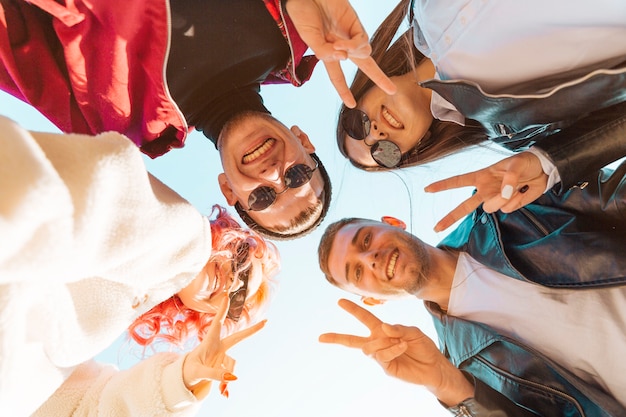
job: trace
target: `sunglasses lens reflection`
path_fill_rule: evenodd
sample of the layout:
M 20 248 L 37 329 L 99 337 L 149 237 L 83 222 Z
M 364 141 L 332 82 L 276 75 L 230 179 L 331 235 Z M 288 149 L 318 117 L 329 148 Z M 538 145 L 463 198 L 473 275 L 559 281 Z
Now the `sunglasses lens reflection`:
M 400 148 L 394 143 L 390 141 L 386 140 L 382 140 L 375 143 L 371 148 L 371 154 L 373 159 L 380 165 L 387 168 L 393 168 L 397 166 L 401 161 L 402 155 Z
M 258 211 L 263 210 L 270 206 L 274 201 L 276 197 L 276 193 L 273 188 L 267 186 L 263 186 L 257 188 L 253 190 L 249 196 L 248 201 L 248 206 L 251 210 Z
M 238 278 L 242 283 L 241 287 L 229 294 L 230 301 L 229 310 L 227 316 L 230 319 L 236 322 L 238 321 L 242 313 L 247 295 L 248 280 L 249 280 L 251 266 L 240 272 Z M 250 246 L 247 242 L 245 242 L 238 247 L 236 256 L 231 265 L 233 274 L 237 273 L 243 266 L 248 259 Z
M 310 181 L 317 166 L 313 169 L 305 164 L 298 164 L 291 167 L 285 172 L 284 179 L 286 187 L 285 190 L 288 189 L 299 188 Z M 262 186 L 253 190 L 249 196 L 248 201 L 249 210 L 256 211 L 264 210 L 274 203 L 277 195 L 275 190 L 271 187 L 267 186 Z
M 247 293 L 246 289 L 242 288 L 230 294 L 230 304 L 228 312 L 227 317 L 235 322 L 239 320 L 244 306 Z
M 297 164 L 288 169 L 285 174 L 285 183 L 288 188 L 298 188 L 309 182 L 311 179 L 313 174 L 313 170 L 305 164 Z
M 343 114 L 342 123 L 342 127 L 350 137 L 359 140 L 365 139 L 370 134 L 370 121 L 367 115 L 362 111 L 354 109 L 348 109 Z

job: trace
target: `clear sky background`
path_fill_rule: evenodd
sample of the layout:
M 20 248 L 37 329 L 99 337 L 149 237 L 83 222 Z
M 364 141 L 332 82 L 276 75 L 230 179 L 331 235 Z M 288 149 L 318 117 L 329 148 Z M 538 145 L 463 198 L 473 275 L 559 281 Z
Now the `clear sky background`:
M 323 230 L 331 221 L 353 216 L 377 219 L 384 215 L 393 215 L 406 221 L 411 232 L 431 244 L 437 244 L 446 234 L 431 231 L 436 221 L 470 194 L 470 189 L 431 195 L 423 192 L 423 187 L 434 180 L 484 167 L 506 155 L 503 151 L 494 151 L 486 147 L 449 158 L 441 163 L 401 170 L 396 173 L 368 173 L 355 169 L 341 156 L 336 147 L 334 132 L 340 100 L 329 82 L 323 67 L 319 64 L 310 82 L 299 88 L 271 85 L 261 89 L 266 105 L 276 117 L 288 126 L 297 125 L 310 136 L 333 181 L 333 201 L 325 221 L 319 229 L 302 239 L 277 243 L 282 256 L 282 268 L 278 278 L 279 283 L 268 311 L 268 324 L 261 332 L 230 351 L 237 362 L 235 373 L 240 379 L 229 385 L 230 399 L 224 399 L 215 388 L 203 405 L 201 416 L 313 417 L 450 416 L 425 389 L 387 377 L 377 363 L 359 351 L 333 345 L 323 345 L 317 342 L 318 335 L 328 331 L 366 334 L 365 328 L 336 305 L 340 296 L 357 301 L 356 297 L 335 288 L 326 282 L 317 265 L 317 246 Z M 184 149 L 174 150 L 155 160 L 146 159 L 148 170 L 194 204 L 201 213 L 209 214 L 213 204 L 227 205 L 217 186 L 217 175 L 222 171 L 218 154 L 210 141 L 200 134 L 192 132 Z M 418 326 L 436 340 L 430 317 L 418 299 L 392 302 L 372 308 L 373 312 L 387 322 Z M 30 107 L 0 92 L 0 114 L 10 117 L 31 130 L 58 131 L 50 123 Z M 392 1 L 352 0 L 353 4 L 370 35 L 396 3 Z M 98 358 L 125 368 L 139 360 L 139 350 L 122 337 Z M 344 68 L 351 81 L 354 67 L 347 63 Z

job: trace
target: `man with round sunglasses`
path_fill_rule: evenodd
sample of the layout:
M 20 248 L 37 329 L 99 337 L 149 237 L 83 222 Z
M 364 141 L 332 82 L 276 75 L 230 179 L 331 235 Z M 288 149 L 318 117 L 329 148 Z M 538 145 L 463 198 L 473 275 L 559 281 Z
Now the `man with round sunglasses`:
M 192 128 L 201 132 L 215 144 L 223 161 L 225 180 L 219 183 L 229 203 L 237 208 L 247 225 L 264 236 L 276 239 L 292 239 L 312 231 L 323 220 L 331 199 L 330 179 L 305 135 L 296 133 L 271 116 L 260 95 L 260 84 L 287 83 L 299 86 L 308 80 L 317 61 L 314 57 L 304 55 L 309 46 L 322 61 L 333 84 L 346 105 L 355 106 L 338 61 L 350 58 L 391 94 L 395 88 L 370 57 L 368 38 L 348 0 L 295 0 L 233 1 L 153 0 L 120 7 L 120 1 L 101 2 L 96 7 L 79 0 L 70 4 L 60 4 L 52 0 L 3 2 L 0 6 L 0 43 L 8 47 L 0 49 L 0 88 L 34 106 L 63 131 L 94 134 L 105 131 L 122 132 L 153 158 L 184 145 L 185 137 Z M 313 170 L 311 177 L 285 188 L 283 176 L 291 166 L 304 164 Z M 270 194 L 265 186 L 280 191 L 271 196 L 272 203 L 261 209 L 246 207 L 253 189 L 260 188 Z M 337 16 L 343 16 L 339 27 L 328 24 Z

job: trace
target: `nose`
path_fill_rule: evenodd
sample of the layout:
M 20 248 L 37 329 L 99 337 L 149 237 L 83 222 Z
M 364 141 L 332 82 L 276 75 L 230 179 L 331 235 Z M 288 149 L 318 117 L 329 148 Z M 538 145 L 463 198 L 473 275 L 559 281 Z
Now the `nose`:
M 366 136 L 365 141 L 367 145 L 371 146 L 380 140 L 387 139 L 387 134 L 381 130 L 381 125 L 376 120 L 370 119 L 370 133 Z
M 367 251 L 361 252 L 361 261 L 365 267 L 369 269 L 373 272 L 376 272 L 377 269 L 380 269 L 382 258 L 378 250 L 371 250 Z
M 282 175 L 282 167 L 279 161 L 275 160 L 277 161 L 272 161 L 262 168 L 258 175 L 260 179 L 262 179 L 277 186 L 281 186 L 281 188 L 283 184 Z

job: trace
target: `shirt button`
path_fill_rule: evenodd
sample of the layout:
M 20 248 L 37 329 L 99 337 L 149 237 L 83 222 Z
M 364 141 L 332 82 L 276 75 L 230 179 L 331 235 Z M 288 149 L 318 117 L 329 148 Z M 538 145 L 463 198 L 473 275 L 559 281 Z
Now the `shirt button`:
M 466 17 L 464 16 L 463 15 L 460 19 L 460 23 L 463 25 L 466 25 L 467 21 Z
M 450 37 L 448 36 L 445 37 L 445 42 L 449 45 L 450 45 L 452 41 Z
M 487 223 L 487 216 L 483 214 L 480 219 L 481 224 L 483 224 L 483 225 Z

